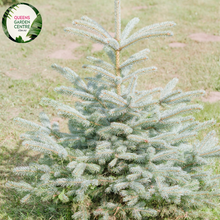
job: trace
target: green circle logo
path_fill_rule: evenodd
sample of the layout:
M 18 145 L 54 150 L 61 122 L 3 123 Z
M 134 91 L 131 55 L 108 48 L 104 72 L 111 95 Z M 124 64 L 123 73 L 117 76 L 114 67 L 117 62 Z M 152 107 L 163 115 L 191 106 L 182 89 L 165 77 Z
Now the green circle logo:
M 42 27 L 42 18 L 38 10 L 33 6 L 29 4 L 25 3 L 18 3 L 9 7 L 5 12 L 2 19 L 2 27 L 5 34 L 9 39 L 15 42 L 20 43 L 25 43 L 29 42 L 33 40 L 40 34 Z

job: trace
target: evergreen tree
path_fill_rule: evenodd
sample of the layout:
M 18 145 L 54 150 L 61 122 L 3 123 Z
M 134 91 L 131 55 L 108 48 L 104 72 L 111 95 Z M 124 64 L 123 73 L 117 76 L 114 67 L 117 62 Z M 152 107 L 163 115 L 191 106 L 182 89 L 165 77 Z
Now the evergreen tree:
M 73 21 L 73 25 L 83 27 L 84 31 L 77 28 L 66 28 L 65 31 L 87 38 L 104 45 L 104 49 L 109 58 L 109 62 L 90 56 L 86 58 L 92 63 L 82 67 L 97 75 L 82 80 L 72 69 L 54 64 L 51 66 L 58 71 L 73 84 L 73 87 L 62 86 L 54 89 L 59 93 L 79 98 L 81 101 L 75 103 L 75 107 L 66 105 L 51 99 L 43 98 L 42 103 L 54 107 L 60 116 L 68 119 L 69 134 L 61 131 L 57 122 L 51 123 L 46 113 L 40 113 L 41 124 L 34 123 L 17 117 L 16 122 L 31 129 L 21 136 L 24 146 L 43 153 L 44 157 L 26 167 L 16 167 L 13 171 L 19 175 L 26 175 L 32 177 L 30 182 L 7 182 L 7 186 L 27 194 L 20 202 L 27 203 L 33 196 L 38 196 L 44 201 L 53 199 L 74 204 L 72 219 L 144 219 L 157 218 L 160 214 L 162 208 L 160 204 L 175 205 L 185 212 L 195 207 L 200 208 L 207 204 L 214 205 L 213 198 L 220 195 L 219 186 L 220 175 L 212 175 L 212 171 L 204 168 L 208 164 L 220 155 L 220 146 L 213 130 L 201 141 L 196 138 L 199 131 L 214 124 L 214 120 L 201 123 L 189 114 L 203 108 L 199 104 L 190 104 L 191 98 L 204 95 L 204 90 L 185 92 L 178 89 L 174 89 L 178 81 L 176 77 L 163 88 L 157 88 L 150 90 L 137 91 L 137 80 L 139 76 L 156 71 L 157 67 L 149 67 L 133 70 L 134 65 L 142 61 L 146 61 L 150 49 L 145 49 L 129 57 L 125 62 L 121 63 L 120 53 L 131 45 L 141 40 L 153 37 L 166 36 L 173 36 L 172 32 L 165 29 L 175 26 L 175 22 L 165 22 L 147 26 L 132 34 L 132 30 L 139 21 L 138 18 L 131 19 L 121 34 L 120 0 L 115 0 L 115 34 L 114 38 L 99 24 L 86 16 Z

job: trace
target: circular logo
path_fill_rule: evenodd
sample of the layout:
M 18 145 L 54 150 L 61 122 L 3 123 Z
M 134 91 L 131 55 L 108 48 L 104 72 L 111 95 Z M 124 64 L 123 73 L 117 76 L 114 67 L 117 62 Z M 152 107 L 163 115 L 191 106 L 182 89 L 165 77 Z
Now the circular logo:
M 25 43 L 29 42 L 33 40 L 40 34 L 42 27 L 42 18 L 38 10 L 33 6 L 29 4 L 25 3 L 18 3 L 9 7 L 5 12 L 2 19 L 2 27 L 5 34 L 9 39 L 15 42 L 20 43 Z

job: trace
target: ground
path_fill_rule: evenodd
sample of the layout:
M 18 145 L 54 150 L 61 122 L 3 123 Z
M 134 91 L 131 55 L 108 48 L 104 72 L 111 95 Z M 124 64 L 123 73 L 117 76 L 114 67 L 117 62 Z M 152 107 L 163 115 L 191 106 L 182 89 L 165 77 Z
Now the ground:
M 11 174 L 11 168 L 16 165 L 24 165 L 31 161 L 36 160 L 39 155 L 21 148 L 19 136 L 24 130 L 13 123 L 13 117 L 21 117 L 38 123 L 38 114 L 43 110 L 48 113 L 52 120 L 60 120 L 53 109 L 40 106 L 39 103 L 42 97 L 52 98 L 69 104 L 74 103 L 72 99 L 57 94 L 53 91 L 55 87 L 70 84 L 49 66 L 53 63 L 70 67 L 82 77 L 91 75 L 80 67 L 86 62 L 85 57 L 89 55 L 106 59 L 101 46 L 97 44 L 66 33 L 62 29 L 72 26 L 72 21 L 86 15 L 97 21 L 110 32 L 114 34 L 114 6 L 113 1 L 103 0 L 90 0 L 75 1 L 65 0 L 61 2 L 57 0 L 29 0 L 28 2 L 36 7 L 41 13 L 43 20 L 43 27 L 39 36 L 32 42 L 25 44 L 19 44 L 8 40 L 3 31 L 0 31 L 0 120 L 0 213 L 0 219 L 57 219 L 59 215 L 45 206 L 37 205 L 28 209 L 24 206 L 20 206 L 19 199 L 15 192 L 4 187 L 5 181 L 19 179 Z M 217 122 L 213 128 L 220 137 L 220 34 L 219 30 L 220 14 L 219 0 L 188 0 L 182 1 L 168 0 L 122 0 L 122 28 L 126 25 L 128 21 L 134 17 L 139 17 L 140 21 L 135 30 L 150 24 L 166 21 L 174 21 L 178 24 L 173 30 L 174 36 L 170 38 L 156 38 L 140 42 L 123 53 L 123 61 L 131 54 L 148 47 L 151 51 L 148 62 L 140 65 L 157 66 L 158 70 L 154 75 L 150 74 L 139 78 L 140 89 L 153 88 L 157 86 L 164 86 L 170 80 L 175 77 L 179 78 L 178 87 L 185 91 L 204 89 L 208 94 L 202 99 L 193 101 L 204 104 L 204 110 L 194 115 L 201 121 L 208 120 L 214 118 Z M 220 213 L 216 210 L 209 211 L 214 213 L 216 219 L 220 219 Z M 0 14 L 4 13 L 8 6 L 0 6 Z M 60 212 L 59 219 L 68 214 Z M 218 166 L 214 168 L 215 173 L 220 173 Z

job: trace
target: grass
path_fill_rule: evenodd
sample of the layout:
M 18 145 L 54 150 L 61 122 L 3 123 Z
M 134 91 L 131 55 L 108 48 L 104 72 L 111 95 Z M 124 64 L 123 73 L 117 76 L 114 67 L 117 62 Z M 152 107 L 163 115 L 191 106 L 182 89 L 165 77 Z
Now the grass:
M 65 207 L 60 210 L 58 205 L 50 206 L 36 200 L 33 205 L 25 206 L 20 204 L 19 197 L 14 190 L 5 189 L 4 184 L 7 180 L 16 180 L 20 178 L 11 174 L 11 167 L 18 165 L 24 165 L 40 157 L 33 152 L 25 150 L 20 146 L 19 136 L 24 130 L 14 124 L 12 118 L 18 117 L 37 122 L 38 114 L 43 110 L 48 113 L 51 118 L 56 117 L 56 112 L 49 108 L 44 108 L 38 104 L 43 96 L 70 103 L 74 101 L 58 95 L 52 90 L 57 86 L 70 84 L 63 78 L 49 67 L 55 62 L 60 65 L 70 67 L 82 77 L 89 76 L 89 73 L 81 69 L 87 55 L 91 55 L 90 51 L 92 45 L 90 41 L 82 40 L 77 37 L 64 33 L 63 28 L 70 26 L 73 19 L 78 19 L 84 14 L 99 22 L 110 32 L 114 32 L 114 10 L 113 2 L 108 0 L 78 1 L 63 0 L 62 4 L 57 0 L 29 0 L 28 2 L 36 7 L 41 13 L 43 20 L 43 29 L 39 36 L 29 44 L 17 44 L 11 41 L 0 30 L 0 61 L 1 65 L 0 72 L 0 172 L 0 219 L 70 219 L 70 214 L 65 211 Z M 177 25 L 173 30 L 175 34 L 172 38 L 144 40 L 140 42 L 123 53 L 124 59 L 143 48 L 147 48 L 151 50 L 149 62 L 141 65 L 158 66 L 158 72 L 152 75 L 143 76 L 139 81 L 140 89 L 152 88 L 158 86 L 164 86 L 174 77 L 180 78 L 178 87 L 185 91 L 203 89 L 207 91 L 220 91 L 220 58 L 219 54 L 220 42 L 201 43 L 191 40 L 188 36 L 193 33 L 203 32 L 219 36 L 219 10 L 218 6 L 219 0 L 190 0 L 180 1 L 172 0 L 168 1 L 164 0 L 122 0 L 122 24 L 123 28 L 132 17 L 139 17 L 140 21 L 135 30 L 147 25 L 168 20 L 176 21 Z M 204 103 L 204 110 L 194 116 L 201 121 L 215 118 L 217 122 L 213 129 L 217 131 L 218 138 L 220 134 L 220 102 L 214 104 Z M 67 47 L 69 42 L 77 42 L 83 45 L 73 52 L 76 56 L 83 55 L 79 60 L 52 59 L 47 56 L 52 52 Z M 188 46 L 182 48 L 171 48 L 167 45 L 171 42 L 182 42 Z M 214 219 L 220 219 L 220 213 L 217 208 L 212 210 L 207 208 L 206 212 L 212 212 Z M 92 54 L 96 57 L 107 58 L 102 51 Z M 219 160 L 213 169 L 215 173 L 220 173 Z M 8 6 L 0 6 L 0 13 L 2 16 Z M 147 9 L 133 10 L 134 6 L 147 6 Z

